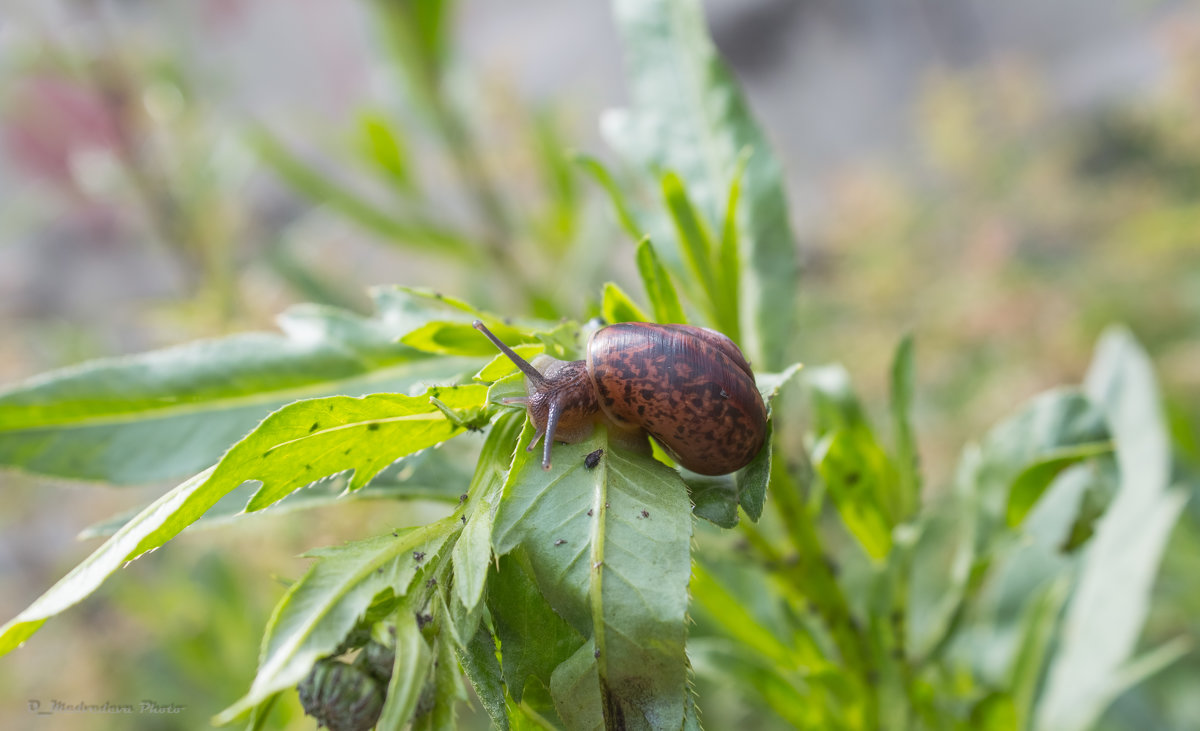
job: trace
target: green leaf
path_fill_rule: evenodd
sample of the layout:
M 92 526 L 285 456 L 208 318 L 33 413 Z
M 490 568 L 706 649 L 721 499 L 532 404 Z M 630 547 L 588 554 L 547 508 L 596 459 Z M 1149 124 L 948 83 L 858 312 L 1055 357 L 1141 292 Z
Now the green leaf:
M 861 711 L 838 685 L 847 683 L 841 676 L 811 673 L 805 676 L 786 674 L 783 669 L 758 655 L 747 652 L 746 645 L 721 639 L 698 638 L 689 643 L 689 655 L 695 663 L 697 674 L 710 677 L 720 684 L 746 693 L 754 706 L 772 711 L 785 721 L 789 728 L 838 731 L 862 727 L 861 721 L 856 725 L 848 719 L 861 717 Z
M 630 297 L 613 282 L 607 282 L 604 286 L 602 298 L 601 311 L 606 323 L 637 322 L 647 322 L 648 318 L 638 305 L 634 303 Z
M 871 558 L 881 560 L 889 553 L 892 543 L 891 531 L 895 520 L 891 504 L 895 498 L 897 479 L 894 468 L 881 448 L 869 433 L 859 430 L 838 430 L 818 444 L 813 455 L 814 465 L 847 528 Z
M 718 310 L 724 313 L 723 320 L 738 323 L 731 336 L 737 342 L 741 342 L 739 313 L 740 301 L 741 270 L 740 233 L 738 225 L 738 206 L 740 199 L 741 185 L 749 155 L 745 151 L 739 156 L 735 174 L 730 185 L 724 215 L 721 236 L 716 253 L 715 270 L 718 290 L 717 295 Z
M 455 358 L 433 359 L 393 341 L 429 317 L 427 310 L 406 293 L 380 289 L 375 294 L 378 314 L 371 319 L 330 307 L 302 306 L 289 310 L 278 320 L 286 335 L 248 334 L 190 344 L 130 357 L 99 360 L 46 374 L 0 393 L 0 464 L 32 472 L 70 478 L 132 484 L 186 477 L 213 464 L 234 443 L 272 411 L 297 399 L 334 394 L 358 395 L 381 391 L 406 392 L 423 382 L 449 381 L 472 369 L 472 361 Z
M 67 609 L 95 590 L 109 576 L 127 562 L 141 555 L 140 544 L 145 536 L 161 528 L 211 475 L 214 468 L 197 475 L 162 496 L 138 516 L 127 523 L 99 548 L 16 617 L 0 628 L 0 655 L 10 652 L 21 644 L 44 624 L 46 619 Z
M 544 687 L 550 687 L 553 670 L 584 643 L 584 638 L 556 613 L 538 589 L 527 554 L 523 549 L 517 549 L 499 558 L 498 569 L 493 572 L 487 584 L 487 601 L 502 649 L 501 660 L 506 685 L 513 699 L 518 702 L 526 701 L 526 686 L 531 678 L 541 682 Z
M 1009 490 L 1005 521 L 1010 528 L 1020 524 L 1054 479 L 1065 469 L 1087 459 L 1111 453 L 1113 449 L 1111 442 L 1105 442 L 1079 444 L 1051 451 L 1028 466 L 1015 478 Z
M 729 637 L 748 650 L 760 655 L 781 671 L 796 670 L 799 657 L 786 642 L 760 623 L 746 607 L 746 600 L 735 595 L 722 585 L 714 575 L 707 570 L 702 562 L 697 561 L 693 565 L 692 579 L 689 589 L 694 601 Z
M 981 731 L 1006 731 L 1019 728 L 1017 712 L 1014 705 L 1013 699 L 1008 692 L 997 691 L 988 694 L 975 705 L 971 710 L 969 718 L 969 727 Z
M 414 216 L 399 218 L 380 205 L 332 179 L 329 174 L 309 164 L 290 151 L 264 128 L 256 128 L 249 134 L 249 141 L 263 161 L 292 188 L 314 202 L 326 205 L 367 231 L 388 242 L 436 254 L 469 260 L 479 253 L 461 233 L 437 222 Z
M 781 369 L 795 330 L 794 302 L 797 270 L 795 246 L 788 218 L 781 172 L 735 81 L 712 46 L 699 0 L 616 0 L 613 9 L 624 45 L 632 109 L 607 113 L 601 127 L 609 143 L 628 160 L 657 177 L 661 171 L 674 170 L 685 183 L 698 209 L 714 225 L 721 220 L 719 208 L 737 175 L 740 156 L 748 149 L 752 151 L 742 181 L 737 216 L 742 263 L 741 343 L 750 360 L 766 369 Z
M 459 660 L 468 679 L 481 703 L 491 719 L 494 728 L 507 731 L 509 724 L 506 708 L 503 679 L 500 664 L 497 658 L 495 639 L 488 629 L 481 625 L 468 646 L 457 648 Z
M 993 534 L 1004 525 L 1012 487 L 1023 471 L 1045 458 L 1057 456 L 1059 450 L 1109 440 L 1104 415 L 1089 398 L 1077 389 L 1061 388 L 1049 391 L 1034 398 L 1011 417 L 989 431 L 981 445 L 982 462 L 977 485 L 981 522 L 976 544 L 981 548 L 993 545 Z M 1038 481 L 1031 478 L 1022 489 L 1036 487 Z
M 911 419 L 914 384 L 914 343 L 911 335 L 906 335 L 897 346 L 891 369 L 891 397 L 890 406 L 896 449 L 896 461 L 901 495 L 902 515 L 909 515 L 920 502 L 921 480 L 919 466 L 919 457 Z
M 1167 540 L 1187 498 L 1187 491 L 1171 487 L 1171 446 L 1152 367 L 1143 349 L 1126 330 L 1112 329 L 1103 335 L 1085 383 L 1086 394 L 1102 407 L 1112 432 L 1120 475 L 1119 490 L 1084 551 L 1078 584 L 1068 603 L 1062 635 L 1051 660 L 1044 691 L 1035 715 L 1039 728 L 1068 730 L 1089 728 L 1122 689 L 1123 670 L 1132 657 L 1149 609 L 1151 589 Z
M 332 653 L 365 614 L 375 598 L 383 592 L 391 592 L 396 598 L 405 596 L 423 567 L 431 562 L 458 527 L 458 518 L 450 517 L 428 525 L 340 546 L 310 551 L 306 556 L 318 559 L 304 576 L 290 587 L 275 609 L 265 634 L 258 672 L 250 689 L 244 697 L 218 715 L 217 723 L 226 723 L 237 718 L 271 695 L 302 680 L 315 661 Z M 397 664 L 402 650 L 408 656 L 410 648 L 399 646 L 408 618 L 397 622 Z
M 247 512 L 262 509 L 318 477 L 351 469 L 355 472 L 348 489 L 359 489 L 390 463 L 403 456 L 443 441 L 462 431 L 429 402 L 434 396 L 451 408 L 481 408 L 486 402 L 487 386 L 473 384 L 435 389 L 422 396 L 376 394 L 360 398 L 336 397 L 297 402 L 272 414 L 253 432 L 231 449 L 222 459 L 206 488 L 216 499 L 248 479 L 261 480 L 262 486 L 246 507 Z M 197 518 L 211 503 L 198 507 Z
M 476 470 L 468 491 L 467 521 L 452 553 L 453 571 L 453 594 L 465 610 L 471 613 L 482 600 L 490 564 L 493 521 L 505 475 L 511 463 L 514 445 L 524 425 L 525 417 L 523 413 L 514 411 L 501 416 L 492 428 L 478 458 Z
M 804 370 L 803 381 L 812 400 L 813 420 L 812 429 L 817 437 L 822 437 L 839 430 L 872 430 L 859 401 L 853 390 L 848 373 L 842 365 L 827 365 Z
M 433 664 L 433 656 L 428 644 L 422 635 L 415 613 L 405 602 L 396 613 L 395 655 L 392 675 L 389 681 L 385 702 L 376 729 L 402 729 L 412 717 Z
M 599 666 L 595 659 L 595 645 L 590 639 L 569 658 L 558 666 L 553 673 L 550 687 L 556 710 L 568 729 L 599 731 L 611 728 L 640 728 L 636 721 L 642 719 L 630 719 L 629 724 L 620 720 L 606 721 L 602 698 L 603 694 L 599 672 Z M 666 728 L 674 726 L 663 725 L 658 728 Z
M 926 507 L 917 524 L 918 536 L 912 551 L 905 629 L 905 646 L 910 657 L 925 658 L 944 640 L 962 603 L 975 555 L 975 521 L 970 518 L 971 505 L 959 492 L 952 492 Z M 970 479 L 973 460 L 977 465 L 977 452 L 968 451 L 960 470 L 959 480 Z
M 413 182 L 409 167 L 409 155 L 403 140 L 388 118 L 379 112 L 362 112 L 358 119 L 357 142 L 365 159 L 385 175 L 393 185 L 402 191 L 408 192 L 413 189 Z
M 473 376 L 474 380 L 491 383 L 498 381 L 504 377 L 516 372 L 519 368 L 504 354 L 499 352 L 485 367 L 481 369 Z M 545 352 L 546 348 L 542 343 L 525 343 L 511 346 L 514 351 L 527 361 L 531 361 L 535 356 Z
M 400 457 L 448 439 L 460 431 L 429 403 L 428 396 L 412 397 L 390 394 L 378 394 L 361 398 L 339 397 L 296 402 L 269 416 L 258 428 L 229 450 L 216 466 L 179 486 L 129 522 L 79 566 L 0 631 L 0 653 L 7 652 L 33 633 L 47 618 L 67 608 L 95 590 L 120 565 L 162 545 L 198 519 L 222 497 L 249 479 L 263 483 L 246 507 L 247 511 L 259 510 L 320 477 L 353 469 L 350 489 L 358 489 L 383 468 Z M 437 393 L 450 406 L 465 407 L 482 403 L 488 389 L 483 385 L 444 388 Z
M 697 517 L 705 519 L 722 528 L 734 528 L 738 522 L 737 508 L 739 503 L 739 493 L 737 483 L 729 476 L 708 476 L 691 473 L 685 473 L 684 478 L 688 488 L 690 500 L 693 506 L 693 512 Z
M 700 301 L 717 327 L 737 342 L 733 336 L 737 327 L 732 328 L 727 312 L 721 308 L 722 296 L 714 266 L 712 235 L 692 204 L 682 180 L 676 174 L 668 172 L 661 178 L 662 194 L 673 221 L 680 246 L 692 280 L 700 285 L 703 296 Z
M 402 337 L 400 342 L 423 352 L 450 355 L 483 356 L 495 355 L 496 347 L 468 322 L 433 321 L 413 330 Z M 497 320 L 486 321 L 488 328 L 502 340 L 507 342 L 520 341 L 531 342 L 533 338 L 525 335 L 522 331 Z
M 674 286 L 667 271 L 660 262 L 648 237 L 644 237 L 638 244 L 636 259 L 639 273 L 654 313 L 654 322 L 666 324 L 688 324 Z
M 636 221 L 625 199 L 624 194 L 605 166 L 593 157 L 583 154 L 576 154 L 573 161 L 590 175 L 608 194 L 618 221 L 627 234 L 635 241 L 643 239 L 642 229 Z
M 764 446 L 749 464 L 735 474 L 738 503 L 752 522 L 757 522 L 761 517 L 764 507 L 771 469 L 773 446 L 773 422 L 769 422 Z
M 1047 658 L 1054 638 L 1062 608 L 1067 598 L 1069 584 L 1062 578 L 1049 583 L 1029 604 L 1021 621 L 1019 643 L 1012 667 L 1010 685 L 1013 705 L 1016 718 L 1015 728 L 1028 728 L 1034 708 L 1034 702 L 1043 677 Z
M 685 487 L 677 473 L 647 456 L 611 448 L 606 430 L 598 427 L 590 438 L 573 445 L 555 445 L 552 470 L 542 470 L 538 458 L 519 448 L 497 517 L 493 541 L 497 555 L 522 547 L 528 555 L 539 588 L 556 612 L 584 636 L 590 638 L 599 654 L 594 660 L 607 721 L 622 717 L 630 728 L 679 726 L 683 723 L 686 692 L 686 659 L 684 647 L 692 520 Z M 597 449 L 605 449 L 605 458 L 592 470 L 584 466 L 585 456 Z M 532 430 L 526 429 L 520 444 L 527 443 Z
M 322 478 L 293 492 L 266 510 L 253 513 L 245 512 L 245 506 L 259 489 L 258 483 L 248 482 L 229 492 L 185 530 L 189 531 L 221 527 L 244 520 L 257 520 L 269 515 L 275 517 L 295 511 L 317 508 L 358 500 L 427 500 L 451 503 L 458 503 L 464 485 L 471 481 L 470 463 L 476 456 L 474 450 L 458 439 L 432 449 L 428 449 L 401 459 L 386 468 L 361 489 L 351 492 L 347 490 L 351 475 L 343 474 Z M 81 540 L 112 535 L 132 518 L 145 510 L 144 506 L 87 527 L 76 538 Z
M 459 727 L 457 723 L 457 709 L 460 701 L 467 700 L 466 690 L 462 683 L 457 661 L 452 643 L 442 633 L 435 645 L 436 656 L 433 671 L 432 686 L 426 686 L 426 693 L 431 691 L 432 701 L 428 712 L 419 715 L 413 720 L 412 731 L 456 731 Z

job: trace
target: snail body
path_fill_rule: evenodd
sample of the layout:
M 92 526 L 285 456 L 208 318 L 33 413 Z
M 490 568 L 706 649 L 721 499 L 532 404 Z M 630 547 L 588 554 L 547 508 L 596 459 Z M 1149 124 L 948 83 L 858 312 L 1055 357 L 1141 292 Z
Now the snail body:
M 544 436 L 543 467 L 549 470 L 552 441 L 575 443 L 588 437 L 597 422 L 604 422 L 621 433 L 638 436 L 649 433 L 681 466 L 700 474 L 717 475 L 735 471 L 749 463 L 761 448 L 765 439 L 767 412 L 750 367 L 738 348 L 726 335 L 694 326 L 628 322 L 602 327 L 590 336 L 584 361 L 563 361 L 541 354 L 529 364 L 496 338 L 479 320 L 474 324 L 526 374 L 526 397 L 509 401 L 525 404 L 537 432 L 530 449 Z

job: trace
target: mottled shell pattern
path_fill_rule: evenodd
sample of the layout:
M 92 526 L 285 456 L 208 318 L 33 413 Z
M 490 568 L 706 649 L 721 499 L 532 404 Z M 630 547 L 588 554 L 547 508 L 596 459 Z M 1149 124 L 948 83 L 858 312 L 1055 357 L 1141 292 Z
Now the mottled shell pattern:
M 526 397 L 505 398 L 505 403 L 525 405 L 536 432 L 527 449 L 531 450 L 544 435 L 542 467 L 550 469 L 552 441 L 576 443 L 588 437 L 597 421 L 606 420 L 615 427 L 614 438 L 637 441 L 647 432 L 683 467 L 704 475 L 728 474 L 746 466 L 760 450 L 765 440 L 767 411 L 748 363 L 736 345 L 722 333 L 694 326 L 628 322 L 600 328 L 589 338 L 586 360 L 566 362 L 542 355 L 527 363 L 477 320 L 473 324 L 526 374 Z
M 601 410 L 618 426 L 625 429 L 645 428 L 681 466 L 700 474 L 715 475 L 733 472 L 749 463 L 762 447 L 765 437 L 767 412 L 748 363 L 732 340 L 718 332 L 693 326 L 644 323 L 620 323 L 596 330 L 587 347 L 587 370 L 595 386 Z

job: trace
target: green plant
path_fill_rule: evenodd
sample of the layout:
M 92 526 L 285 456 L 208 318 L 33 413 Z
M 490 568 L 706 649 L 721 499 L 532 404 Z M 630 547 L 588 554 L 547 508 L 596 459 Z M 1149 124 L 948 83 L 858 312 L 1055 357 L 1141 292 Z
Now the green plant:
M 248 691 L 217 719 L 264 725 L 275 700 L 301 683 L 305 699 L 348 700 L 356 714 L 378 707 L 380 728 L 453 728 L 467 679 L 495 727 L 697 728 L 704 717 L 729 726 L 731 711 L 715 702 L 723 685 L 760 706 L 754 722 L 806 728 L 1087 728 L 1118 692 L 1179 656 L 1187 646 L 1176 640 L 1135 657 L 1151 580 L 1184 501 L 1150 363 L 1130 334 L 1118 329 L 1104 336 L 1083 386 L 1044 393 L 965 450 L 952 486 L 925 490 L 912 421 L 915 348 L 902 338 L 891 368 L 890 443 L 880 437 L 840 366 L 788 367 L 796 269 L 778 168 L 708 40 L 696 2 L 617 0 L 617 19 L 629 46 L 633 106 L 605 120 L 607 136 L 637 175 L 621 183 L 592 158 L 581 163 L 603 186 L 633 239 L 646 307 L 613 283 L 602 288 L 598 310 L 608 320 L 690 321 L 719 327 L 741 344 L 758 369 L 759 387 L 773 407 L 771 439 L 755 461 L 736 475 L 703 479 L 610 443 L 603 428 L 582 443 L 557 447 L 549 473 L 524 449 L 533 434 L 522 414 L 498 403 L 521 391 L 520 376 L 469 324 L 477 317 L 522 354 L 578 358 L 588 327 L 571 320 L 506 318 L 432 291 L 378 289 L 371 318 L 321 306 L 300 306 L 280 318 L 285 335 L 244 335 L 57 372 L 0 394 L 0 463 L 32 472 L 126 484 L 197 473 L 140 512 L 95 529 L 111 538 L 0 632 L 0 651 L 10 651 L 120 568 L 194 525 L 283 508 L 331 509 L 350 500 L 387 500 L 403 528 L 310 553 L 314 564 L 285 591 L 266 630 L 258 674 Z M 404 507 L 417 498 L 443 505 L 433 521 L 410 521 Z M 602 449 L 605 457 L 589 469 L 586 456 Z

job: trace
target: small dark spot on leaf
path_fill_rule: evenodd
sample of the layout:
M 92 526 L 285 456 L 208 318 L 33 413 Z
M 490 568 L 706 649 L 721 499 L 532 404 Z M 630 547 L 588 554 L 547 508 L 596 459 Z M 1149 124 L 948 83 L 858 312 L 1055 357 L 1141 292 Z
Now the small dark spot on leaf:
M 422 628 L 432 620 L 432 616 L 429 614 L 423 614 L 418 612 L 416 615 L 417 622 L 419 628 Z
M 375 431 L 379 429 L 380 427 L 378 423 L 372 423 L 367 426 L 369 431 Z
M 417 562 L 421 562 L 425 557 L 425 553 L 418 551 L 414 551 L 412 555 L 413 555 L 413 559 Z
M 610 503 L 606 501 L 605 506 L 604 504 L 605 509 L 608 509 L 610 507 Z
M 319 428 L 319 422 L 314 422 L 311 426 L 309 430 L 309 434 L 315 431 Z
M 643 518 L 649 518 L 650 513 L 646 510 L 644 509 L 640 511 L 640 517 Z
M 436 586 L 437 582 L 436 578 L 432 577 L 426 581 L 425 585 L 427 588 Z
M 468 494 L 464 493 L 460 495 L 459 502 L 460 504 L 464 502 L 468 499 Z
M 444 298 L 443 294 L 439 292 L 435 291 L 433 294 L 434 298 L 440 300 Z
M 602 457 L 604 450 L 602 449 L 598 449 L 585 456 L 585 467 L 590 470 L 596 467 Z
M 587 516 L 591 517 L 594 515 L 594 511 L 593 509 L 589 509 L 587 512 Z
M 393 531 L 392 534 L 393 537 L 398 537 L 398 533 L 397 531 Z
M 467 518 L 465 515 L 461 515 L 463 516 L 460 516 L 461 522 L 465 525 L 466 521 L 467 523 Z
M 267 458 L 272 453 L 273 449 L 274 448 L 270 449 L 269 449 L 262 454 L 262 458 Z
M 846 480 L 847 484 L 852 485 L 857 484 L 861 478 L 860 473 L 856 472 L 852 472 L 846 475 Z
M 343 453 L 344 455 L 348 455 L 351 453 L 352 449 L 353 448 L 346 448 Z
M 557 539 L 554 544 L 555 546 L 559 546 L 564 545 L 567 541 L 564 539 Z
M 381 568 L 377 569 L 377 574 L 383 575 L 383 570 L 384 569 Z
M 310 464 L 306 464 L 305 466 L 305 470 L 307 471 L 311 471 L 312 469 L 312 465 Z
M 598 659 L 600 656 L 601 652 L 599 648 L 594 649 L 593 657 Z

